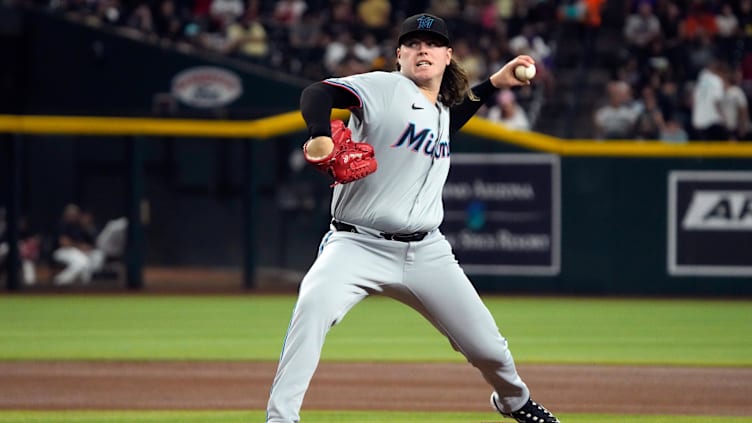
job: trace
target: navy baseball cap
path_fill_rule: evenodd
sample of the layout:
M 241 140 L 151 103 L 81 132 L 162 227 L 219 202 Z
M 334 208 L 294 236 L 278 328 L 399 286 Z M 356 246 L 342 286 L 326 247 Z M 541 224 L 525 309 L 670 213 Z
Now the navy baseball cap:
M 398 44 L 401 45 L 406 37 L 418 34 L 431 34 L 435 36 L 449 45 L 450 41 L 446 22 L 441 18 L 431 14 L 424 13 L 409 17 L 403 22 L 401 31 L 398 40 Z

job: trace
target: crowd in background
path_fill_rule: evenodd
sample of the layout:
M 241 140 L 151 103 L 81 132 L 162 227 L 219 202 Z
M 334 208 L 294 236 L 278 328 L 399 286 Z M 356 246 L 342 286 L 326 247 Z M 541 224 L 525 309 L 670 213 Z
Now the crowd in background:
M 179 49 L 208 51 L 238 58 L 311 80 L 375 70 L 393 70 L 397 35 L 400 24 L 405 17 L 425 11 L 444 17 L 453 35 L 452 44 L 456 58 L 468 73 L 472 84 L 486 77 L 502 63 L 519 54 L 530 54 L 537 60 L 537 87 L 551 94 L 554 85 L 552 38 L 552 33 L 560 14 L 559 2 L 552 0 L 437 0 L 415 1 L 361 0 L 282 0 L 278 1 L 240 0 L 49 0 L 49 8 L 95 25 L 106 25 L 130 36 L 171 45 Z M 524 108 L 507 106 L 512 100 L 515 106 L 530 100 L 533 92 L 529 89 L 499 96 L 497 104 L 488 104 L 504 111 L 496 114 L 502 122 L 506 119 L 521 121 L 519 113 L 525 113 Z
M 691 140 L 751 140 L 748 100 L 752 94 L 752 0 L 727 1 L 715 0 L 634 0 L 629 2 L 623 32 L 625 46 L 618 62 L 613 66 L 611 79 L 606 88 L 607 103 L 597 109 L 594 120 L 598 138 L 641 139 L 659 139 L 668 142 L 685 142 Z
M 534 88 L 502 92 L 480 113 L 515 129 L 527 130 L 536 127 L 527 114 L 534 89 L 540 89 L 544 96 L 556 96 L 556 42 L 579 43 L 587 70 L 604 63 L 593 57 L 598 39 L 605 32 L 601 25 L 606 0 L 288 0 L 273 1 L 247 0 L 43 0 L 47 8 L 87 20 L 90 24 L 111 26 L 129 35 L 171 45 L 179 49 L 211 51 L 253 62 L 276 70 L 314 80 L 380 69 L 393 71 L 396 34 L 404 17 L 427 11 L 446 18 L 452 34 L 454 55 L 474 83 L 488 76 L 493 69 L 518 54 L 530 54 L 536 59 L 538 71 Z M 752 92 L 752 0 L 624 0 L 623 25 L 611 51 L 615 56 L 606 61 L 610 76 L 602 97 L 591 100 L 593 139 L 658 139 L 670 142 L 707 139 L 724 140 L 748 140 L 751 136 L 748 101 Z M 556 27 L 574 22 L 582 28 L 576 39 L 556 40 Z
M 116 26 L 143 38 L 157 38 L 184 48 L 197 48 L 220 52 L 280 68 L 288 72 L 316 79 L 331 75 L 337 76 L 375 69 L 393 69 L 395 42 L 400 22 L 411 14 L 427 11 L 446 18 L 453 36 L 453 48 L 474 81 L 485 76 L 500 62 L 514 55 L 524 53 L 533 54 L 542 64 L 550 64 L 551 49 L 547 44 L 551 36 L 552 27 L 557 19 L 556 1 L 550 0 L 464 0 L 397 1 L 379 0 L 282 0 L 278 1 L 240 0 L 49 0 L 52 9 L 68 13 L 84 14 L 89 21 Z

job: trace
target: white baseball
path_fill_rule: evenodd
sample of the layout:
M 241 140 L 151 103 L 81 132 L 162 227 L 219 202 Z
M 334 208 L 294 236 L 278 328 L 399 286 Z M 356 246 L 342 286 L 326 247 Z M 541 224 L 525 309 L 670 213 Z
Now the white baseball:
M 536 67 L 533 65 L 528 66 L 522 65 L 518 65 L 514 71 L 516 78 L 524 82 L 533 79 L 536 73 Z

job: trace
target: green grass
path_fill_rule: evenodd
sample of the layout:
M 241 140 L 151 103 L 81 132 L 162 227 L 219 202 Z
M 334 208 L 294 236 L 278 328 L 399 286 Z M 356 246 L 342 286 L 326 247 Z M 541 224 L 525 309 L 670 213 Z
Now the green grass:
M 116 359 L 277 360 L 295 298 L 291 296 L 176 297 L 126 296 L 0 296 L 0 360 L 47 359 Z M 518 363 L 597 363 L 752 366 L 752 302 L 744 301 L 494 298 L 484 299 L 508 339 Z M 435 330 L 415 312 L 396 302 L 380 298 L 370 298 L 359 305 L 330 333 L 324 352 L 323 360 L 376 361 L 464 361 Z M 264 411 L 0 411 L 0 423 L 226 423 L 263 421 Z M 426 420 L 435 423 L 465 423 L 500 422 L 500 417 L 492 413 L 331 412 L 303 410 L 303 417 L 307 423 L 367 422 L 412 423 Z M 752 423 L 752 417 L 722 417 L 562 414 L 562 421 L 585 423 Z
M 263 421 L 265 414 L 260 411 L 5 411 L 0 413 L 0 423 L 242 423 Z M 467 423 L 500 422 L 501 416 L 491 413 L 425 413 L 354 411 L 309 411 L 301 414 L 301 418 L 307 423 L 413 423 L 420 422 L 443 423 Z M 640 415 L 564 414 L 559 417 L 566 422 L 589 423 L 752 423 L 752 417 L 673 416 L 663 415 L 648 416 Z
M 0 296 L 0 359 L 118 359 L 277 360 L 294 302 L 293 296 L 213 296 L 209 297 L 125 296 Z M 485 301 L 509 342 L 516 359 L 519 363 L 593 363 L 752 366 L 752 302 L 746 301 L 497 298 L 489 297 Z M 357 306 L 330 334 L 324 349 L 323 360 L 376 361 L 464 361 L 434 329 L 414 311 L 392 300 L 381 298 L 370 298 Z

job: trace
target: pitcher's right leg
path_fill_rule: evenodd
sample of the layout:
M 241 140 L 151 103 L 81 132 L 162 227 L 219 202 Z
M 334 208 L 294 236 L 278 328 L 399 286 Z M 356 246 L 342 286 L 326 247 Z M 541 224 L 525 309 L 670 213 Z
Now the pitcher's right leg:
M 367 295 L 364 289 L 346 285 L 340 280 L 310 278 L 310 274 L 304 279 L 301 291 L 288 329 L 275 378 L 271 390 L 267 410 L 267 422 L 282 423 L 297 423 L 304 396 L 318 364 L 326 335 L 331 328 L 358 302 Z M 332 284 L 340 285 L 338 288 L 331 289 Z
M 357 265 L 358 260 L 342 261 L 341 257 L 358 258 L 358 245 L 340 240 L 325 247 L 301 283 L 301 288 L 284 343 L 277 371 L 271 390 L 267 408 L 267 423 L 297 423 L 304 396 L 318 364 L 325 338 L 330 328 L 340 321 L 348 311 L 368 294 L 366 287 L 371 287 L 358 272 L 347 268 L 351 265 Z M 344 254 L 343 248 L 349 251 Z

